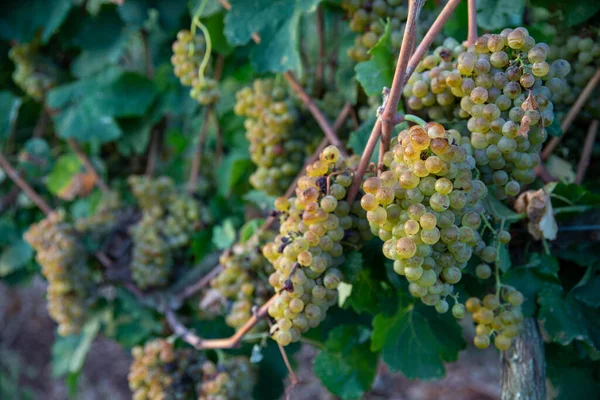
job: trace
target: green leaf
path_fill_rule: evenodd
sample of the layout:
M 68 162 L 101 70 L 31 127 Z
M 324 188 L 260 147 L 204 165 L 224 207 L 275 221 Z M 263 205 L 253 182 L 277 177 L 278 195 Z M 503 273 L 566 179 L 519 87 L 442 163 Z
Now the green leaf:
M 17 118 L 19 109 L 22 103 L 22 100 L 8 91 L 0 91 L 0 138 L 7 137 L 12 130 L 15 125 Z
M 117 342 L 126 348 L 130 348 L 143 342 L 150 337 L 160 334 L 162 327 L 161 321 L 155 315 L 152 311 L 144 307 L 140 303 L 135 297 L 128 292 L 122 289 L 118 289 L 115 308 L 114 325 L 115 323 L 114 337 Z
M 560 137 L 563 133 L 562 129 L 560 125 L 560 120 L 559 118 L 555 118 L 550 126 L 546 127 L 546 130 L 550 136 L 556 137 Z
M 443 32 L 446 37 L 451 37 L 457 39 L 460 43 L 462 40 L 466 40 L 468 32 L 468 7 L 467 2 L 461 1 L 456 8 L 444 26 Z
M 572 184 L 558 183 L 551 194 L 565 198 L 575 204 L 582 205 L 600 205 L 600 195 L 588 190 L 583 185 Z M 556 197 L 553 197 L 553 206 L 556 207 L 561 204 L 556 202 L 561 200 Z
M 41 37 L 42 43 L 46 43 L 53 35 L 62 24 L 67 16 L 73 4 L 72 0 L 49 0 L 45 1 L 29 0 L 24 0 L 17 2 L 3 2 L 0 6 L 0 37 L 6 40 L 14 40 L 22 43 L 34 40 L 36 34 L 41 27 Z
M 331 393 L 344 399 L 353 399 L 360 398 L 372 385 L 377 369 L 377 353 L 371 352 L 370 347 L 368 330 L 358 325 L 344 325 L 336 328 L 331 331 L 325 344 L 325 350 L 321 350 L 314 360 L 314 370 L 316 374 Z
M 479 0 L 477 3 L 477 18 L 478 26 L 487 30 L 500 30 L 508 26 L 520 26 L 522 23 L 522 17 L 525 5 L 525 0 Z
M 321 0 L 231 0 L 232 7 L 225 17 L 225 35 L 230 44 L 238 46 L 244 45 L 250 42 L 253 33 L 258 33 L 265 38 L 252 50 L 251 57 L 252 64 L 256 72 L 284 72 L 290 70 L 301 70 L 301 63 L 298 49 L 299 45 L 298 24 L 302 15 L 315 10 Z
M 252 204 L 257 207 L 261 210 L 265 211 L 274 209 L 274 202 L 276 198 L 275 196 L 271 196 L 267 194 L 262 191 L 256 190 L 252 190 L 248 192 L 243 196 L 244 201 Z
M 450 313 L 440 315 L 433 308 L 420 304 L 416 305 L 403 300 L 394 315 L 377 314 L 373 320 L 372 350 L 381 350 L 383 361 L 394 371 L 400 371 L 409 379 L 419 378 L 425 380 L 439 378 L 445 376 L 444 361 L 455 361 L 458 357 L 458 352 L 465 347 L 460 327 Z
M 594 344 L 590 337 L 590 327 L 586 318 L 581 304 L 576 299 L 572 292 L 565 295 L 564 290 L 559 286 L 553 286 L 540 291 L 538 300 L 540 307 L 538 318 L 551 340 L 564 346 L 569 344 L 575 340 L 580 341 L 593 346 Z
M 514 287 L 523 293 L 525 300 L 522 306 L 523 312 L 525 316 L 532 316 L 536 309 L 536 302 L 538 293 L 544 289 L 560 285 L 558 277 L 559 265 L 556 259 L 543 253 L 532 253 L 527 264 L 518 267 L 514 267 L 502 276 L 502 283 Z
M 499 249 L 499 258 L 498 265 L 500 269 L 502 272 L 506 272 L 510 269 L 512 264 L 511 261 L 510 254 L 508 249 L 506 245 L 501 245 Z
M 208 1 L 205 5 L 203 10 L 200 16 L 204 18 L 209 17 L 213 15 L 222 11 L 223 9 L 219 2 L 217 0 L 216 2 Z M 191 16 L 195 15 L 197 11 L 200 6 L 205 0 L 189 0 L 188 2 L 189 12 Z
M 369 118 L 363 122 L 359 129 L 351 133 L 348 141 L 348 145 L 352 150 L 356 154 L 361 154 L 363 153 L 369 138 L 369 137 L 377 118 L 374 116 Z M 371 157 L 371 162 L 377 162 L 379 150 L 379 141 L 378 141 Z
M 240 235 L 239 242 L 244 243 L 249 239 L 259 230 L 260 230 L 263 225 L 265 220 L 261 218 L 256 218 L 258 219 L 253 219 L 245 223 L 240 230 Z
M 232 246 L 235 242 L 236 238 L 236 230 L 231 219 L 227 218 L 222 225 L 215 226 L 213 229 L 213 237 L 212 239 L 213 243 L 218 249 L 223 250 L 227 249 Z
M 88 321 L 82 329 L 81 334 L 64 337 L 57 336 L 52 348 L 52 372 L 55 377 L 61 376 L 70 373 L 78 373 L 82 368 L 88 352 L 100 328 L 100 316 L 95 316 Z
M 7 246 L 20 239 L 20 236 L 18 232 L 17 227 L 14 220 L 5 217 L 5 218 L 0 219 L 0 246 Z
M 220 183 L 218 186 L 219 193 L 223 195 L 227 195 L 243 181 L 248 177 L 249 173 L 252 169 L 253 165 L 247 151 L 235 151 L 228 154 L 223 160 L 220 167 L 217 171 L 217 178 Z
M 348 302 L 357 313 L 365 313 L 376 314 L 382 311 L 383 303 L 395 301 L 393 291 L 384 289 L 381 281 L 373 278 L 370 269 L 362 269 L 352 281 L 352 290 Z
M 600 9 L 600 3 L 594 0 L 579 0 L 572 3 L 564 4 L 566 3 L 561 4 L 564 13 L 565 21 L 568 26 L 574 26 L 586 21 L 595 15 Z
M 25 241 L 20 239 L 3 250 L 0 254 L 0 277 L 3 277 L 13 272 L 26 266 L 31 260 L 33 256 L 33 250 Z
M 60 193 L 64 189 L 70 185 L 75 174 L 79 173 L 82 167 L 82 164 L 79 158 L 74 154 L 67 154 L 58 158 L 46 181 L 46 186 L 50 192 L 56 195 Z
M 391 38 L 391 29 L 389 21 L 386 24 L 384 33 L 379 39 L 377 43 L 369 52 L 371 59 L 367 61 L 357 64 L 355 68 L 356 74 L 356 78 L 364 89 L 366 94 L 370 96 L 382 95 L 381 94 L 384 87 L 391 87 L 396 64 L 394 59 L 394 55 L 392 51 Z
M 576 350 L 571 346 L 565 347 L 554 344 L 545 345 L 545 351 L 547 367 L 546 370 L 554 400 L 567 400 L 588 398 L 591 394 L 600 392 L 600 383 L 594 373 L 600 368 L 600 363 L 579 358 L 576 354 Z
M 232 53 L 234 49 L 228 42 L 224 34 L 224 18 L 227 13 L 218 13 L 207 18 L 202 20 L 210 34 L 211 41 L 212 47 L 215 52 L 226 56 Z
M 73 373 L 79 372 L 82 368 L 90 348 L 100 328 L 100 318 L 96 316 L 87 322 L 82 329 L 80 337 L 80 341 L 75 350 L 72 356 L 70 364 L 69 371 Z
M 522 218 L 518 214 L 511 210 L 498 200 L 489 192 L 483 201 L 484 206 L 487 212 L 488 213 L 495 218 L 496 221 L 499 222 L 504 218 L 508 223 L 517 221 Z M 507 226 L 505 223 L 505 229 Z
M 19 166 L 25 173 L 26 177 L 38 178 L 43 176 L 48 172 L 52 165 L 53 158 L 49 144 L 43 139 L 39 138 L 33 138 L 26 141 L 19 155 Z
M 573 293 L 576 298 L 580 301 L 592 307 L 600 307 L 600 276 L 594 276 L 586 283 L 573 289 Z
M 92 93 L 93 103 L 102 113 L 114 117 L 128 117 L 143 116 L 151 105 L 157 94 L 157 89 L 151 80 L 146 77 L 134 72 L 124 72 L 118 78 L 107 85 L 101 88 L 98 92 Z

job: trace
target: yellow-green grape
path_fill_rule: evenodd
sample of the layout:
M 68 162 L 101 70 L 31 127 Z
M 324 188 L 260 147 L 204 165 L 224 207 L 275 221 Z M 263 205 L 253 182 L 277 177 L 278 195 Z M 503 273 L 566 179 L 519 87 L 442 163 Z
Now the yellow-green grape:
M 174 253 L 183 248 L 189 243 L 192 233 L 209 222 L 210 218 L 206 211 L 196 199 L 187 193 L 179 193 L 175 188 L 173 181 L 167 177 L 150 178 L 141 176 L 130 176 L 129 181 L 133 193 L 142 211 L 142 216 L 139 222 L 129 229 L 134 243 L 133 258 L 131 266 L 133 279 L 140 288 L 144 288 L 160 286 L 167 284 L 170 276 Z
M 241 356 L 226 359 L 216 364 L 210 361 L 206 361 L 202 366 L 202 379 L 199 385 L 199 392 L 198 400 L 240 400 L 253 398 L 253 390 L 257 380 L 257 373 L 256 366 L 250 363 L 249 359 Z
M 129 386 L 133 394 L 132 399 L 139 400 L 188 399 L 196 399 L 200 394 L 198 384 L 204 377 L 203 368 L 204 362 L 204 356 L 197 351 L 189 348 L 174 348 L 172 344 L 164 339 L 156 339 L 146 343 L 143 347 L 139 346 L 132 349 L 133 361 L 130 367 L 128 378 Z
M 384 242 L 382 249 L 384 255 L 394 261 L 394 270 L 409 281 L 409 290 L 412 295 L 421 299 L 424 304 L 435 306 L 438 312 L 444 313 L 449 310 L 447 297 L 453 295 L 454 285 L 461 280 L 464 268 L 473 255 L 482 253 L 478 246 L 482 240 L 478 230 L 481 225 L 480 213 L 484 210 L 482 202 L 488 192 L 485 185 L 473 176 L 475 161 L 469 152 L 469 138 L 461 136 L 458 131 L 448 130 L 438 123 L 428 123 L 424 127 L 414 126 L 401 132 L 392 142 L 392 150 L 384 157 L 386 170 L 379 176 L 366 179 L 363 184 L 363 189 L 366 193 L 361 200 L 361 205 L 365 211 L 372 233 L 380 237 Z M 452 312 L 458 319 L 465 315 L 461 305 L 454 305 Z
M 261 190 L 270 195 L 278 195 L 287 188 L 303 165 L 308 141 L 313 136 L 309 133 L 305 134 L 299 130 L 295 124 L 299 116 L 294 100 L 290 95 L 286 87 L 277 84 L 271 79 L 256 79 L 252 86 L 241 89 L 236 95 L 237 100 L 234 110 L 236 114 L 245 117 L 244 125 L 246 130 L 246 136 L 250 144 L 249 151 L 253 162 L 257 168 L 250 178 L 250 182 L 254 188 Z
M 337 301 L 337 288 L 341 280 L 341 273 L 336 267 L 343 262 L 343 242 L 355 247 L 371 236 L 364 219 L 365 213 L 357 202 L 351 208 L 345 200 L 347 188 L 352 184 L 352 171 L 357 165 L 356 157 L 345 158 L 335 146 L 329 146 L 322 151 L 318 160 L 306 167 L 306 173 L 298 181 L 295 197 L 277 200 L 277 209 L 282 213 L 279 234 L 274 240 L 263 247 L 263 253 L 275 269 L 268 281 L 279 295 L 267 311 L 276 320 L 271 336 L 282 346 L 299 340 L 301 333 L 317 325 L 325 318 L 327 310 Z
M 521 309 L 521 305 L 524 300 L 523 296 L 520 292 L 513 288 L 503 288 L 501 292 L 501 299 L 496 293 L 486 295 L 483 300 L 473 297 L 468 299 L 466 303 L 466 310 L 473 315 L 473 321 L 477 324 L 474 342 L 475 346 L 482 349 L 487 348 L 491 342 L 490 337 L 493 337 L 495 347 L 499 350 L 507 350 L 512 345 L 512 338 L 518 335 L 523 317 Z
M 173 66 L 174 73 L 180 80 L 182 85 L 191 87 L 190 96 L 203 105 L 213 104 L 220 99 L 220 94 L 216 80 L 206 77 L 199 78 L 199 69 L 205 55 L 206 45 L 204 37 L 198 34 L 194 35 L 188 30 L 182 30 L 178 32 L 176 41 L 172 45 L 173 54 L 171 58 L 171 62 Z
M 252 308 L 263 304 L 273 295 L 273 291 L 268 282 L 268 276 L 274 270 L 260 250 L 263 244 L 273 239 L 273 235 L 267 232 L 255 236 L 245 243 L 237 243 L 221 255 L 220 260 L 222 270 L 211 282 L 211 287 L 216 290 L 230 303 L 227 307 L 227 314 L 225 320 L 228 325 L 236 329 L 245 324 L 252 315 Z M 266 329 L 266 324 L 260 324 L 254 329 L 257 331 Z
M 90 306 L 89 302 L 93 297 L 93 286 L 97 280 L 88 263 L 87 256 L 84 248 L 78 241 L 76 232 L 71 225 L 64 221 L 64 212 L 51 214 L 37 224 L 33 224 L 24 235 L 24 239 L 31 245 L 36 252 L 36 260 L 42 268 L 42 273 L 47 280 L 49 285 L 47 290 L 48 310 L 51 318 L 59 324 L 58 331 L 60 335 L 65 336 L 79 333 L 86 320 L 86 310 Z
M 41 57 L 39 53 L 40 45 L 38 41 L 29 43 L 17 44 L 12 47 L 8 55 L 15 65 L 15 69 L 12 76 L 14 82 L 28 95 L 38 101 L 41 101 L 49 89 L 56 85 L 56 73 L 54 65 L 50 60 L 46 60 Z

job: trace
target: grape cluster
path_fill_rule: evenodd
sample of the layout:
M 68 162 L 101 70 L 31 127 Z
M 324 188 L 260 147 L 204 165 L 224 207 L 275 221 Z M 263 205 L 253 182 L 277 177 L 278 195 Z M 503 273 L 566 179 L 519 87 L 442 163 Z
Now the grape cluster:
M 445 313 L 449 308 L 447 297 L 452 295 L 455 285 L 461 280 L 463 271 L 474 253 L 486 262 L 494 262 L 497 248 L 486 245 L 478 230 L 482 223 L 481 215 L 484 210 L 481 201 L 488 193 L 484 183 L 473 177 L 476 162 L 470 154 L 469 137 L 463 137 L 455 130 L 446 131 L 442 125 L 428 122 L 424 127 L 414 126 L 401 132 L 393 141 L 392 150 L 385 154 L 384 163 L 387 168 L 379 177 L 369 177 L 362 186 L 366 193 L 361 200 L 361 205 L 367 212 L 367 216 L 372 232 L 383 240 L 383 254 L 389 259 L 394 260 L 394 270 L 409 281 L 409 290 L 412 295 L 421 299 L 423 303 L 435 307 L 438 312 Z M 459 319 L 464 313 L 463 306 L 457 303 L 451 311 Z
M 36 250 L 36 260 L 42 268 L 42 272 L 49 284 L 47 291 L 48 308 L 50 316 L 59 324 L 58 331 L 60 335 L 65 336 L 78 333 L 86 320 L 85 310 L 89 307 L 88 301 L 92 296 L 92 287 L 95 282 L 96 278 L 88 263 L 85 250 L 78 241 L 75 231 L 70 224 L 64 222 L 64 213 L 53 213 L 38 223 L 32 225 L 24 235 L 25 240 Z
M 141 220 L 129 229 L 134 243 L 132 267 L 133 278 L 139 287 L 144 288 L 165 285 L 169 280 L 174 253 L 189 244 L 192 233 L 208 220 L 206 212 L 194 198 L 188 194 L 178 192 L 175 188 L 173 181 L 168 177 L 150 178 L 142 176 L 131 176 L 129 182 L 133 193 L 137 200 L 142 212 Z
M 361 34 L 355 38 L 355 43 L 348 51 L 348 56 L 353 60 L 359 62 L 370 59 L 369 50 L 374 47 L 384 33 L 385 29 L 386 20 L 389 19 L 391 31 L 391 41 L 394 51 L 399 52 L 401 45 L 405 26 L 408 15 L 408 7 L 403 0 L 342 0 L 341 6 L 348 12 L 349 26 L 352 31 Z M 434 15 L 424 10 L 421 13 L 421 20 L 418 25 L 417 30 L 417 38 L 421 38 L 425 35 L 427 28 L 433 21 Z
M 230 301 L 226 318 L 227 325 L 237 329 L 246 323 L 252 315 L 252 308 L 264 304 L 274 292 L 267 282 L 267 277 L 272 271 L 272 267 L 261 252 L 261 245 L 272 239 L 272 235 L 266 233 L 257 234 L 246 242 L 236 244 L 222 254 L 220 258 L 220 264 L 223 269 L 211 282 L 211 287 L 217 290 L 222 297 Z M 258 326 L 256 330 L 262 330 L 265 326 Z
M 9 57 L 15 65 L 15 70 L 12 77 L 15 83 L 28 95 L 38 101 L 42 100 L 46 92 L 55 85 L 56 81 L 53 72 L 46 69 L 52 64 L 45 60 L 39 60 L 39 44 L 35 42 L 14 45 L 9 52 Z
M 368 225 L 364 219 L 364 212 L 356 202 L 353 208 L 344 200 L 347 189 L 352 183 L 351 169 L 356 166 L 356 158 L 344 158 L 335 146 L 329 146 L 322 151 L 319 160 L 306 167 L 306 174 L 299 179 L 295 198 L 278 198 L 275 203 L 275 207 L 281 214 L 281 224 L 279 234 L 274 240 L 263 247 L 263 253 L 275 268 L 275 272 L 270 275 L 269 282 L 279 294 L 275 301 L 268 308 L 269 315 L 277 320 L 271 335 L 282 346 L 299 340 L 301 333 L 317 325 L 323 320 L 328 309 L 337 299 L 337 288 L 342 278 L 340 270 L 335 267 L 343 262 L 343 243 L 357 244 L 362 240 L 369 239 Z
M 565 78 L 571 68 L 565 60 L 546 61 L 549 54 L 549 46 L 544 43 L 537 44 L 525 28 L 504 29 L 500 34 L 486 34 L 477 39 L 474 44 L 453 59 L 459 49 L 440 48 L 424 59 L 409 80 L 404 92 L 409 106 L 418 110 L 434 107 L 434 112 L 429 116 L 440 117 L 442 108 L 456 105 L 452 115 L 462 118 L 468 118 L 467 127 L 471 134 L 471 145 L 474 149 L 473 154 L 485 183 L 493 186 L 497 198 L 502 199 L 519 194 L 521 184 L 531 183 L 535 178 L 534 167 L 540 163 L 539 153 L 547 134 L 546 128 L 552 124 L 555 118 L 553 99 L 563 97 L 567 90 Z
M 553 58 L 566 60 L 572 66 L 573 72 L 567 76 L 567 83 L 568 89 L 564 92 L 563 96 L 555 100 L 555 103 L 560 103 L 569 106 L 573 104 L 585 86 L 592 77 L 600 65 L 600 41 L 597 37 L 573 35 L 569 36 L 557 35 L 550 48 L 550 54 Z M 569 67 L 565 62 L 563 69 Z
M 133 393 L 133 400 L 157 400 L 178 399 L 195 400 L 199 394 L 198 383 L 202 381 L 203 373 L 204 357 L 194 349 L 175 349 L 171 343 L 163 339 L 156 339 L 146 343 L 143 347 L 135 347 L 132 351 L 133 359 L 128 376 L 129 386 Z
M 171 60 L 175 75 L 179 78 L 182 85 L 192 87 L 190 95 L 201 104 L 206 105 L 216 103 L 220 98 L 220 94 L 216 80 L 206 77 L 199 78 L 198 72 L 206 51 L 206 44 L 204 38 L 198 35 L 194 35 L 188 30 L 180 30 L 177 35 L 177 39 L 172 46 L 173 53 Z
M 217 364 L 207 360 L 202 367 L 203 376 L 198 400 L 244 400 L 253 398 L 252 394 L 257 378 L 257 374 L 255 366 L 251 364 L 247 357 L 239 356 L 226 359 Z
M 253 86 L 244 88 L 236 94 L 237 101 L 234 109 L 236 114 L 245 117 L 246 136 L 250 143 L 249 148 L 252 160 L 258 169 L 249 177 L 252 186 L 269 194 L 274 195 L 282 192 L 288 187 L 303 164 L 305 155 L 306 141 L 293 127 L 298 117 L 298 112 L 290 95 L 285 87 L 277 84 L 271 79 L 259 79 L 254 81 Z
M 473 315 L 473 319 L 476 324 L 476 335 L 474 338 L 474 343 L 477 348 L 484 349 L 490 345 L 490 336 L 493 336 L 495 347 L 499 350 L 506 350 L 511 346 L 512 340 L 519 332 L 523 316 L 521 309 L 521 305 L 524 300 L 524 295 L 514 288 L 504 287 L 499 293 L 489 294 L 480 299 L 473 296 L 466 301 L 466 310 Z

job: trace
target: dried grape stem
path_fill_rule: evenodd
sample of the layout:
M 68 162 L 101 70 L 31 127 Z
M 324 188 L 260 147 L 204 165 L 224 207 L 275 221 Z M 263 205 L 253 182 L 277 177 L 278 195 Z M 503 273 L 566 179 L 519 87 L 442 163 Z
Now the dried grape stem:
M 467 45 L 473 45 L 477 38 L 478 37 L 477 32 L 477 19 L 476 4 L 476 0 L 468 0 L 468 34 Z
M 259 321 L 267 316 L 269 307 L 279 295 L 275 294 L 261 307 L 257 311 L 234 335 L 229 338 L 221 339 L 203 339 L 189 330 L 180 323 L 172 310 L 167 310 L 166 315 L 167 321 L 175 333 L 192 346 L 199 350 L 210 349 L 230 349 L 238 346 L 243 338 Z
M 392 132 L 394 125 L 394 120 L 404 85 L 404 81 L 409 61 L 416 39 L 416 31 L 420 12 L 424 4 L 424 0 L 414 0 L 409 3 L 408 17 L 404 33 L 399 56 L 397 62 L 391 89 L 382 115 L 381 140 L 378 165 L 380 170 L 383 168 L 383 155 L 389 150 Z
M 108 194 L 110 192 L 110 188 L 102 178 L 86 154 L 82 149 L 77 141 L 73 138 L 68 138 L 67 142 L 69 146 L 76 154 L 79 159 L 83 164 L 85 168 L 88 173 L 92 174 L 98 187 L 99 187 L 104 194 Z
M 33 201 L 36 205 L 44 214 L 49 215 L 53 213 L 54 211 L 46 201 L 40 196 L 37 193 L 19 174 L 13 167 L 1 151 L 0 154 L 0 167 L 2 167 L 11 180 L 27 195 L 29 199 Z
M 343 144 L 327 120 L 325 116 L 306 92 L 302 87 L 295 77 L 292 72 L 288 71 L 283 74 L 287 81 L 303 102 L 304 104 L 309 110 L 331 144 L 335 145 L 339 149 L 341 153 L 345 155 L 345 152 Z
M 585 104 L 600 81 L 600 67 L 584 88 L 564 119 L 561 125 L 561 127 L 563 134 L 559 137 L 553 137 L 543 150 L 541 154 L 542 160 L 547 160 L 565 135 Z
M 599 125 L 599 120 L 593 120 L 591 124 L 587 133 L 583 150 L 582 155 L 578 164 L 575 182 L 577 185 L 582 183 L 587 169 L 589 165 Z

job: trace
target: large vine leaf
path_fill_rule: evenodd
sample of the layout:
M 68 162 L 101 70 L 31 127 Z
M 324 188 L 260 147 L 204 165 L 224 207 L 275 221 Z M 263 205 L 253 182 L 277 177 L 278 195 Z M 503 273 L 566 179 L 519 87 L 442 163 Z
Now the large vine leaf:
M 440 378 L 445 375 L 444 361 L 457 361 L 459 351 L 465 347 L 460 327 L 450 313 L 440 315 L 431 307 L 420 304 L 415 305 L 403 299 L 394 315 L 377 314 L 373 320 L 372 351 L 381 350 L 383 361 L 394 371 L 400 371 L 411 380 L 417 378 L 425 380 Z
M 20 42 L 28 42 L 33 40 L 37 32 L 41 29 L 41 39 L 43 43 L 47 42 L 63 23 L 73 5 L 72 0 L 49 0 L 42 2 L 34 0 L 23 0 L 18 2 L 8 1 L 3 1 L 0 6 L 0 38 L 7 40 L 14 40 Z
M 22 103 L 22 100 L 8 91 L 0 91 L 0 138 L 6 137 L 15 125 L 17 118 L 19 109 Z
M 589 279 L 586 283 L 573 289 L 573 293 L 578 300 L 592 307 L 600 307 L 600 276 L 594 276 Z
M 361 154 L 363 153 L 369 138 L 371 132 L 376 122 L 376 117 L 374 116 L 369 118 L 363 122 L 359 129 L 351 133 L 348 141 L 348 145 L 352 150 L 356 154 Z M 371 162 L 377 162 L 378 153 L 379 145 L 379 141 L 378 141 L 371 157 Z
M 225 36 L 232 45 L 240 46 L 249 43 L 253 33 L 257 33 L 265 37 L 253 50 L 251 54 L 251 61 L 256 72 L 284 72 L 290 70 L 297 71 L 301 69 L 300 55 L 298 50 L 299 46 L 298 24 L 302 15 L 314 11 L 321 0 L 231 0 L 232 7 L 225 19 Z
M 392 51 L 391 40 L 391 28 L 389 22 L 386 24 L 384 33 L 379 39 L 377 43 L 369 52 L 371 59 L 357 64 L 355 68 L 357 79 L 364 89 L 366 94 L 370 96 L 380 95 L 384 87 L 391 87 L 395 69 L 394 55 Z
M 320 351 L 314 362 L 314 371 L 331 393 L 344 399 L 353 399 L 358 398 L 371 387 L 376 373 L 378 355 L 370 350 L 369 332 L 366 328 L 356 325 L 343 325 L 331 330 L 325 345 L 325 349 Z
M 477 3 L 477 20 L 479 27 L 489 30 L 499 30 L 507 26 L 518 26 L 522 24 L 522 17 L 525 5 L 525 0 L 479 0 Z
M 546 372 L 554 395 L 552 399 L 559 400 L 564 400 L 581 399 L 589 397 L 590 393 L 597 393 L 600 389 L 600 383 L 594 373 L 600 368 L 600 363 L 579 357 L 575 349 L 571 346 L 565 347 L 554 344 L 545 345 L 545 351 L 547 367 Z
M 11 273 L 24 267 L 30 262 L 33 256 L 33 250 L 24 240 L 20 239 L 5 248 L 0 253 L 0 277 L 4 277 Z

